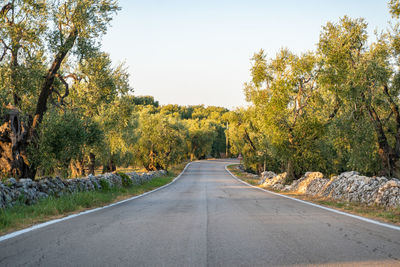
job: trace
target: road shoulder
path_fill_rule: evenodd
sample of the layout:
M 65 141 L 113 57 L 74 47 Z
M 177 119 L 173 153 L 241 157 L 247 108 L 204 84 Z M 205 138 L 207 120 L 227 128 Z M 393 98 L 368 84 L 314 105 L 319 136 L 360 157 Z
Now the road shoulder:
M 145 188 L 138 194 L 125 195 L 115 198 L 106 205 L 99 205 L 95 203 L 89 208 L 81 208 L 77 210 L 72 211 L 60 214 L 56 216 L 46 216 L 35 219 L 30 222 L 22 222 L 13 228 L 0 229 L 0 233 L 5 234 L 0 237 L 0 242 L 20 235 L 31 231 L 45 227 L 49 225 L 74 218 L 83 215 L 91 213 L 137 199 L 145 196 L 155 192 L 169 186 L 177 181 L 182 175 L 191 163 L 187 163 L 181 172 L 175 177 L 168 180 L 167 179 L 168 183 L 155 187 Z M 5 211 L 0 211 L 2 212 L 1 216 L 7 216 Z
M 366 209 L 364 205 L 358 205 L 362 212 L 363 210 L 360 208 L 364 208 L 365 213 L 364 214 L 360 212 L 358 213 L 352 212 L 348 210 L 338 208 L 333 205 L 327 205 L 324 203 L 334 203 L 334 201 L 326 202 L 321 203 L 321 200 L 303 195 L 297 195 L 279 192 L 277 192 L 263 188 L 255 184 L 253 180 L 247 178 L 244 173 L 239 173 L 238 171 L 234 171 L 232 167 L 238 164 L 229 164 L 225 166 L 225 170 L 235 179 L 240 182 L 250 187 L 269 193 L 276 195 L 299 202 L 326 210 L 332 212 L 350 217 L 384 227 L 400 231 L 400 222 L 393 223 L 376 216 L 372 216 Z M 399 218 L 396 218 L 396 222 Z

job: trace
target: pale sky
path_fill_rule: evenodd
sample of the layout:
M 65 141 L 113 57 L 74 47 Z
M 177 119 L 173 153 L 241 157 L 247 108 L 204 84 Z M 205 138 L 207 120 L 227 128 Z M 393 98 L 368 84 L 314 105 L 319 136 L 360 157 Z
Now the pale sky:
M 250 80 L 250 59 L 255 52 L 264 49 L 270 58 L 283 46 L 294 52 L 299 53 L 315 49 L 322 26 L 328 21 L 336 21 L 345 15 L 355 18 L 364 17 L 369 25 L 369 31 L 372 36 L 375 29 L 382 30 L 388 27 L 388 23 L 391 19 L 388 10 L 386 0 L 231 0 L 205 0 L 201 1 L 179 0 L 120 0 L 121 10 L 114 19 L 111 27 L 103 40 L 103 50 L 109 53 L 115 63 L 125 61 L 130 74 L 130 82 L 135 95 L 151 95 L 162 104 L 194 105 L 199 104 L 223 106 L 229 108 L 233 108 L 246 105 L 243 90 L 243 83 Z

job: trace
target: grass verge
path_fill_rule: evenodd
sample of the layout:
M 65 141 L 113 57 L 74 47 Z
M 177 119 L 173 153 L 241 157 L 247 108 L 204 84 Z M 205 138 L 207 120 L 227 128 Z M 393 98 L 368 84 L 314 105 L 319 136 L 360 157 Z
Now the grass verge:
M 0 236 L 4 234 L 28 227 L 32 225 L 63 217 L 90 209 L 99 207 L 129 198 L 152 190 L 162 186 L 172 181 L 185 167 L 186 163 L 182 163 L 171 168 L 166 176 L 157 177 L 148 182 L 142 184 L 119 188 L 112 188 L 108 190 L 91 191 L 65 195 L 59 198 L 51 197 L 39 201 L 35 204 L 30 206 L 19 204 L 7 209 L 0 209 Z
M 312 196 L 278 191 L 270 188 L 265 188 L 271 191 L 286 195 L 303 200 L 307 201 L 327 207 L 354 214 L 384 222 L 388 222 L 396 225 L 400 225 L 400 207 L 394 208 L 386 208 L 379 206 L 369 206 L 365 204 L 353 202 L 341 201 L 331 199 L 323 197 L 316 196 Z M 257 187 L 262 187 L 258 185 L 259 179 L 237 168 L 238 164 L 235 164 L 227 166 L 228 170 L 237 177 L 242 180 Z
M 228 170 L 238 178 L 252 185 L 257 186 L 258 186 L 259 178 L 253 175 L 243 171 L 237 168 L 240 164 L 233 164 L 227 166 Z

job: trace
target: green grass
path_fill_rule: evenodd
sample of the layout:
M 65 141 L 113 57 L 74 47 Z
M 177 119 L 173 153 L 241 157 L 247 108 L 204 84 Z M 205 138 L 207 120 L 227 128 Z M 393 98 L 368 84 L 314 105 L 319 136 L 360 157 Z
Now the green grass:
M 62 217 L 89 209 L 99 207 L 150 191 L 154 189 L 162 186 L 172 181 L 183 169 L 186 164 L 182 164 L 172 167 L 167 176 L 157 177 L 148 182 L 138 185 L 133 185 L 128 187 L 116 188 L 87 192 L 81 192 L 73 194 L 67 194 L 58 198 L 54 197 L 50 197 L 39 201 L 35 204 L 30 206 L 19 204 L 7 209 L 0 209 L 0 234 L 3 234 L 28 227 L 35 224 Z
M 268 188 L 269 190 L 307 201 L 315 203 L 324 206 L 337 209 L 343 211 L 354 214 L 359 215 L 373 219 L 400 225 L 400 207 L 394 208 L 387 208 L 380 206 L 375 205 L 371 206 L 366 205 L 361 203 L 340 201 L 329 199 L 323 197 L 304 195 L 282 192 Z M 256 183 L 260 180 L 253 178 L 246 173 L 242 171 L 237 168 L 238 164 L 234 164 L 227 167 L 235 176 L 248 183 L 256 186 L 260 186 Z

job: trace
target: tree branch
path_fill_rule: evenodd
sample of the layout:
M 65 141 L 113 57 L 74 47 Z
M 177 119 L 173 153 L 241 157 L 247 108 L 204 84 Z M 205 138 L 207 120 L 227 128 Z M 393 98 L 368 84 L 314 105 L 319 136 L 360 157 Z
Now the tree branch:
M 55 76 L 62 82 L 65 87 L 65 92 L 63 96 L 61 96 L 58 92 L 58 94 L 61 99 L 59 101 L 63 106 L 64 100 L 69 94 L 69 86 L 67 82 L 66 82 L 62 76 L 57 73 Z
M 387 117 L 388 118 L 384 118 L 382 121 L 384 122 L 384 124 L 388 122 L 392 116 L 393 115 L 393 111 L 391 111 Z
M 3 43 L 4 47 L 8 50 L 11 50 L 10 46 L 7 45 L 3 39 L 0 39 L 0 42 Z
M 11 48 L 7 45 L 3 39 L 0 39 L 0 41 L 3 45 L 4 46 L 4 50 L 2 56 L 0 58 L 0 62 L 2 61 L 7 53 L 8 50 L 11 50 Z
M 389 144 L 383 127 L 382 122 L 379 117 L 379 116 L 373 106 L 368 103 L 367 102 L 364 93 L 361 93 L 361 95 L 364 105 L 368 112 L 370 116 L 370 118 L 374 126 L 378 139 L 378 144 L 381 151 L 380 153 L 384 153 L 385 158 L 386 156 L 388 159 L 390 154 L 391 155 L 393 151 Z M 391 169 L 391 165 L 389 161 L 388 165 Z
M 339 110 L 341 106 L 342 102 L 337 98 L 336 100 L 336 104 L 334 108 L 334 109 L 330 115 L 329 114 L 328 120 L 332 120 L 335 117 Z
M 2 56 L 0 58 L 0 62 L 3 60 L 8 50 L 5 48 L 4 49 Z
M 72 73 L 70 74 L 69 74 L 63 77 L 65 79 L 71 78 L 75 80 L 75 81 L 79 81 L 82 79 L 80 78 L 79 78 L 77 74 L 73 73 Z
M 0 17 L 5 17 L 8 23 L 8 18 L 7 20 L 6 16 L 9 10 L 13 8 L 13 7 L 12 3 L 9 3 L 4 6 L 3 7 L 0 12 Z
M 63 46 L 59 50 L 55 57 L 51 66 L 48 71 L 42 86 L 38 101 L 36 107 L 35 115 L 34 116 L 32 125 L 29 136 L 33 137 L 36 131 L 37 126 L 42 122 L 43 116 L 46 111 L 47 107 L 47 102 L 48 98 L 51 93 L 51 89 L 58 71 L 60 68 L 62 63 L 68 52 L 72 49 L 78 36 L 78 29 L 74 27 L 71 31 Z
M 60 109 L 64 111 L 65 111 L 64 107 L 62 107 L 64 106 L 54 100 L 54 98 L 50 96 L 49 99 L 51 104 Z M 57 94 L 59 94 L 59 92 L 55 90 L 54 92 Z
M 246 139 L 248 140 L 253 150 L 256 152 L 257 150 L 247 131 L 248 130 L 244 129 Z

